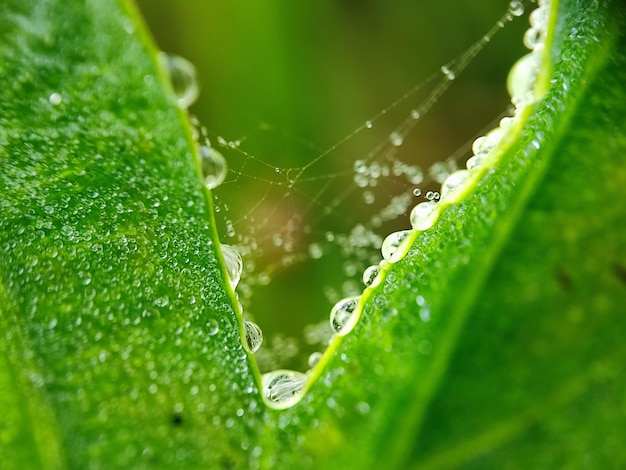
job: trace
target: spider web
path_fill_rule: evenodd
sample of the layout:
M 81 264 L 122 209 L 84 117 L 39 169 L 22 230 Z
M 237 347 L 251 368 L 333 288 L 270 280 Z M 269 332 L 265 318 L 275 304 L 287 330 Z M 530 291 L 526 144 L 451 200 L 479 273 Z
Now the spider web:
M 208 133 L 211 145 L 225 155 L 229 168 L 227 178 L 213 193 L 220 241 L 236 248 L 243 258 L 243 273 L 236 292 L 246 318 L 254 320 L 264 329 L 265 341 L 256 356 L 262 371 L 279 367 L 306 368 L 306 357 L 312 352 L 323 350 L 331 335 L 328 314 L 333 304 L 344 297 L 358 295 L 363 289 L 362 274 L 366 267 L 381 261 L 380 248 L 385 236 L 391 232 L 409 228 L 408 213 L 414 205 L 427 199 L 436 200 L 438 187 L 447 175 L 464 166 L 474 137 L 481 133 L 477 128 L 456 151 L 424 145 L 429 130 L 420 132 L 420 127 L 428 124 L 429 114 L 451 85 L 455 84 L 479 53 L 514 17 L 506 7 L 491 29 L 454 58 L 435 69 L 387 106 L 356 124 L 331 145 L 318 143 L 323 139 L 302 137 L 262 119 L 256 119 L 250 128 L 236 135 L 227 135 L 213 129 L 206 130 L 197 122 L 201 133 Z M 505 104 L 497 111 L 506 114 Z

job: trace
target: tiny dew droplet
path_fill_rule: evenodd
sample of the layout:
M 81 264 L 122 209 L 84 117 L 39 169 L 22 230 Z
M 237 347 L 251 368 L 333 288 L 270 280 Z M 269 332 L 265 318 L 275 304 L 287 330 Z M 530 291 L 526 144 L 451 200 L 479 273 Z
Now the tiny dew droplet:
M 436 199 L 436 193 L 433 191 L 428 191 L 426 194 L 426 200 L 427 198 L 430 202 L 431 201 L 435 199 Z
M 225 180 L 228 169 L 225 159 L 219 152 L 212 147 L 201 145 L 199 148 L 199 152 L 201 159 L 201 164 L 205 185 L 209 189 L 213 189 L 220 185 Z
M 412 210 L 410 216 L 410 221 L 413 228 L 417 230 L 425 230 L 429 228 L 433 225 L 435 220 L 434 211 L 437 205 L 437 203 L 433 201 L 423 202 L 415 206 Z
M 240 280 L 243 268 L 243 264 L 241 256 L 237 250 L 231 246 L 226 244 L 222 244 L 221 247 L 223 257 L 232 288 L 235 289 L 238 284 Z
M 448 67 L 446 66 L 442 66 L 441 68 L 441 72 L 445 75 L 448 80 L 454 80 L 456 77 L 455 73 Z
M 370 129 L 374 126 L 373 125 L 372 121 L 369 121 L 369 120 L 365 122 L 365 127 L 369 129 Z
M 362 279 L 365 286 L 370 286 L 372 287 L 379 283 L 380 266 L 376 265 L 372 265 L 365 269 Z
M 420 188 L 416 188 L 413 190 L 413 194 L 415 197 L 419 197 L 422 193 L 422 192 Z
M 412 109 L 410 113 L 411 118 L 415 120 L 419 119 L 421 116 L 421 114 L 419 110 L 417 109 Z
M 357 307 L 361 296 L 356 296 L 354 297 L 344 298 L 335 304 L 330 313 L 330 324 L 332 329 L 337 335 L 342 336 L 348 334 L 355 326 L 358 320 L 358 312 Z
M 195 102 L 199 94 L 199 89 L 196 71 L 195 67 L 187 60 L 179 56 L 168 54 L 161 51 L 158 56 L 160 63 L 168 75 L 171 87 L 179 107 L 186 109 Z
M 288 370 L 276 370 L 262 375 L 262 387 L 263 395 L 269 406 L 275 409 L 285 409 L 294 405 L 301 399 L 304 386 L 306 384 L 307 376 L 299 372 Z
M 402 145 L 404 140 L 404 139 L 403 135 L 398 132 L 395 131 L 390 134 L 389 139 L 392 145 L 398 147 Z
M 206 324 L 207 332 L 209 336 L 213 336 L 217 334 L 219 331 L 219 325 L 216 319 L 209 319 Z
M 244 321 L 244 329 L 247 349 L 252 353 L 257 351 L 261 345 L 263 340 L 263 334 L 261 329 L 256 323 L 249 321 Z
M 381 251 L 382 255 L 384 259 L 390 261 L 394 261 L 393 257 L 398 250 L 401 245 L 412 231 L 406 230 L 391 233 L 385 238 L 382 244 Z
M 49 97 L 49 102 L 54 106 L 56 106 L 62 103 L 63 99 L 62 95 L 59 95 L 61 94 L 54 92 L 56 93 L 52 93 Z

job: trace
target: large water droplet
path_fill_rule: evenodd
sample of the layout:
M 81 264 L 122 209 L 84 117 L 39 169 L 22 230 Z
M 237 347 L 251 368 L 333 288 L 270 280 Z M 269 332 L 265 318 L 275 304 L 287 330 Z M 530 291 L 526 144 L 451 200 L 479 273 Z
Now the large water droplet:
M 228 169 L 225 159 L 218 151 L 211 147 L 203 145 L 198 147 L 201 160 L 201 166 L 205 184 L 208 189 L 213 189 L 220 185 L 225 179 Z
M 434 223 L 436 219 L 436 215 L 434 211 L 437 206 L 437 203 L 433 201 L 419 203 L 413 208 L 410 215 L 410 219 L 412 227 L 417 230 L 425 230 L 431 227 Z
M 276 370 L 262 375 L 263 394 L 269 406 L 275 409 L 285 409 L 291 407 L 301 399 L 304 386 L 306 384 L 307 376 L 299 372 L 288 370 Z
M 390 261 L 394 261 L 393 256 L 398 250 L 401 245 L 411 232 L 410 230 L 394 232 L 388 235 L 382 243 L 381 252 L 384 259 Z
M 512 103 L 517 107 L 522 107 L 534 101 L 533 91 L 535 79 L 538 69 L 538 58 L 536 54 L 531 53 L 522 57 L 514 64 L 509 73 L 507 80 L 507 89 L 511 97 Z
M 356 296 L 343 299 L 336 303 L 332 309 L 330 315 L 330 324 L 333 331 L 338 335 L 342 336 L 348 334 L 355 326 L 358 320 L 358 314 L 357 307 L 361 296 Z
M 243 264 L 241 256 L 237 250 L 231 246 L 226 244 L 221 245 L 222 254 L 224 259 L 225 265 L 230 281 L 232 288 L 235 289 L 240 281 L 241 275 L 243 268 Z
M 197 98 L 199 94 L 199 89 L 196 71 L 194 66 L 187 60 L 182 57 L 161 52 L 158 57 L 169 78 L 172 89 L 178 105 L 183 109 L 187 109 Z
M 261 345 L 263 340 L 263 334 L 261 329 L 256 323 L 249 321 L 244 321 L 244 329 L 247 349 L 252 353 L 257 351 Z

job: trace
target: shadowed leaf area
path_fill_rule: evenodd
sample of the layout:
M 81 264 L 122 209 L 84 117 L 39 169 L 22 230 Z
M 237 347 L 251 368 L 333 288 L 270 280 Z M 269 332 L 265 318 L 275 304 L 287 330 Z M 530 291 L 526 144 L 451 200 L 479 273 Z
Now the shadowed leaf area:
M 312 374 L 307 393 L 298 404 L 285 410 L 271 410 L 261 397 L 258 372 L 252 356 L 242 346 L 241 323 L 220 257 L 209 194 L 204 187 L 186 116 L 178 107 L 156 62 L 156 49 L 132 7 L 117 1 L 8 1 L 0 5 L 0 333 L 0 452 L 3 468 L 428 468 L 622 468 L 626 465 L 623 363 L 626 359 L 626 244 L 624 190 L 626 186 L 626 23 L 620 2 L 562 0 L 550 26 L 549 57 L 540 74 L 547 90 L 544 98 L 524 113 L 525 123 L 478 173 L 462 201 L 444 208 L 434 227 L 416 235 L 407 256 L 385 268 L 381 284 L 366 291 L 362 318 L 350 334 L 335 340 Z

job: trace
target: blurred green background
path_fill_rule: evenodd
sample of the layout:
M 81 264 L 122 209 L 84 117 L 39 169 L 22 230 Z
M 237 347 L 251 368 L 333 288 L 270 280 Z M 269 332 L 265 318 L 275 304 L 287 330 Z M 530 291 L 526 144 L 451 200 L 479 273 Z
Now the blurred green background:
M 230 182 L 214 191 L 220 202 L 220 237 L 224 243 L 235 243 L 227 236 L 223 216 L 233 221 L 238 234 L 253 234 L 258 243 L 255 272 L 284 255 L 272 244 L 273 234 L 282 232 L 292 213 L 303 213 L 300 224 L 312 228 L 294 237 L 296 254 L 306 253 L 306 247 L 327 232 L 346 233 L 375 209 L 357 200 L 348 198 L 328 216 L 308 211 L 309 196 L 328 182 L 323 175 L 349 173 L 354 161 L 375 148 L 426 95 L 418 93 L 368 130 L 364 131 L 314 165 L 306 176 L 312 180 L 302 186 L 307 195 L 293 193 L 285 200 L 287 168 L 301 168 L 483 36 L 505 12 L 508 2 L 501 0 L 274 0 L 138 0 L 138 4 L 161 50 L 188 58 L 197 68 L 201 90 L 200 98 L 190 109 L 207 129 L 214 145 L 219 135 L 229 141 L 241 139 L 240 149 L 257 158 L 251 159 L 235 149 L 221 148 L 231 167 L 256 178 L 229 176 Z M 399 148 L 398 159 L 426 168 L 460 150 L 464 165 L 472 139 L 496 124 L 509 105 L 504 83 L 510 66 L 525 53 L 521 37 L 528 24 L 526 14 L 499 32 Z M 321 347 L 305 344 L 303 333 L 305 326 L 327 320 L 332 303 L 323 293 L 330 285 L 339 290 L 346 277 L 343 271 L 345 260 L 333 252 L 321 259 L 301 262 L 274 272 L 274 280 L 266 287 L 257 286 L 245 309 L 264 330 L 266 354 L 274 339 L 277 352 L 289 350 L 277 334 L 297 340 L 300 353 L 289 359 L 264 356 L 261 367 L 305 368 L 307 354 Z M 337 176 L 321 199 L 321 209 L 331 204 L 341 188 L 354 184 Z M 381 234 L 408 227 L 408 215 L 379 229 Z M 386 192 L 382 182 L 376 199 L 388 200 L 398 188 Z M 243 216 L 253 208 L 255 221 Z M 276 175 L 273 167 L 284 170 Z M 429 184 L 420 184 L 424 192 Z

